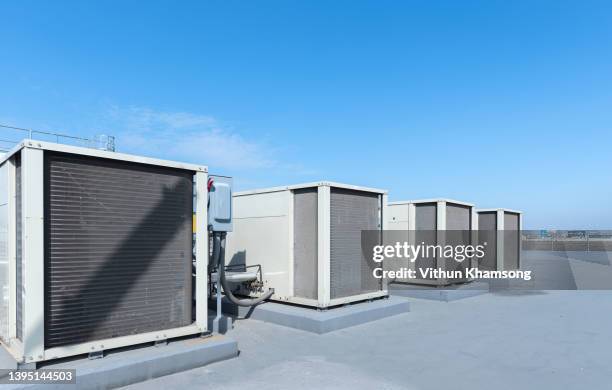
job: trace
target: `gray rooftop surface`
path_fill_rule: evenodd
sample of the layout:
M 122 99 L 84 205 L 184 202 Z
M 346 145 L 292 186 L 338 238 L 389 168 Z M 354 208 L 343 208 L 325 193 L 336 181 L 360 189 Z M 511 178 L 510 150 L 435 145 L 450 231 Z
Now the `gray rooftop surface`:
M 482 390 L 549 389 L 611 389 L 612 368 L 612 291 L 545 291 L 507 292 L 491 293 L 448 303 L 416 299 L 412 300 L 411 312 L 326 334 L 320 335 L 253 320 L 239 320 L 229 335 L 237 340 L 241 353 L 238 358 L 130 386 L 129 389 L 194 389 L 198 388 L 231 389 L 457 389 Z

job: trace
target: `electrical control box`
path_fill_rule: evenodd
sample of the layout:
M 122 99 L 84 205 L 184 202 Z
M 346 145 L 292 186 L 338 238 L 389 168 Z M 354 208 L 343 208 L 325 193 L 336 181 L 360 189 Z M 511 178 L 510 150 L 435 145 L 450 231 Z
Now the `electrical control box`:
M 210 231 L 225 232 L 231 232 L 233 227 L 232 220 L 232 189 L 233 179 L 230 177 L 215 175 L 210 175 L 208 185 L 209 194 L 208 217 L 208 228 Z

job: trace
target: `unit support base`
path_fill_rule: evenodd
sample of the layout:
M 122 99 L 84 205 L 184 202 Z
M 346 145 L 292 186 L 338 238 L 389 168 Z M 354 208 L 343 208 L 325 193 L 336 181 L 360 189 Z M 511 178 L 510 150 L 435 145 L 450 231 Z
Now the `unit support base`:
M 104 358 L 104 351 L 102 350 L 99 351 L 91 352 L 88 355 L 88 359 L 92 360 Z
M 29 363 L 17 363 L 17 369 L 20 370 L 33 370 L 37 369 L 37 364 L 36 362 L 33 362 Z
M 157 347 L 165 346 L 168 345 L 168 340 L 166 339 L 162 339 L 164 340 L 157 340 L 154 342 L 154 346 Z

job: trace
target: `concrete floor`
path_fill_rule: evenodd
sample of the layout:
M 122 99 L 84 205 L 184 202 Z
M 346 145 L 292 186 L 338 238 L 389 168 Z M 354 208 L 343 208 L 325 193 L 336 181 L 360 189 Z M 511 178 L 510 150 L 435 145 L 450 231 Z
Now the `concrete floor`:
M 130 386 L 129 389 L 190 389 L 203 388 L 226 389 L 464 389 L 476 390 L 555 389 L 611 389 L 612 372 L 612 291 L 534 291 L 521 293 L 508 291 L 497 294 L 491 293 L 448 303 L 414 299 L 409 313 L 321 335 L 252 320 L 239 320 L 229 335 L 238 341 L 241 355 L 236 359 Z

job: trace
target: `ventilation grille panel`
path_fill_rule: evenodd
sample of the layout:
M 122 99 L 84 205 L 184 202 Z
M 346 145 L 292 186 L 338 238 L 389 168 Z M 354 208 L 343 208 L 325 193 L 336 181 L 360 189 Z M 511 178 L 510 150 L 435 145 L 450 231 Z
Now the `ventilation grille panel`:
M 381 200 L 379 194 L 359 191 L 331 188 L 331 242 L 330 265 L 331 299 L 357 295 L 381 290 L 381 280 L 374 277 L 372 272 L 374 268 L 381 266 L 374 263 L 372 259 L 364 256 L 361 243 L 363 230 L 380 230 Z
M 494 212 L 480 212 L 478 215 L 478 234 L 479 244 L 484 246 L 486 241 L 485 256 L 479 260 L 478 267 L 483 270 L 497 270 L 497 212 L 493 211 Z
M 318 230 L 317 226 L 318 218 L 318 187 L 299 189 L 293 191 L 294 195 L 294 292 L 295 296 L 305 298 L 314 299 L 318 299 Z
M 514 270 L 519 269 L 520 247 L 519 214 L 507 212 L 504 213 L 504 270 Z
M 23 294 L 24 290 L 23 279 L 23 268 L 24 268 L 22 252 L 22 183 L 21 179 L 22 175 L 21 162 L 21 151 L 15 154 L 15 180 L 16 200 L 15 204 L 16 210 L 16 336 L 18 340 L 23 340 L 23 317 L 24 312 L 23 307 Z
M 82 156 L 45 152 L 45 344 L 46 348 L 186 326 L 191 323 L 192 212 L 193 173 L 188 171 Z

